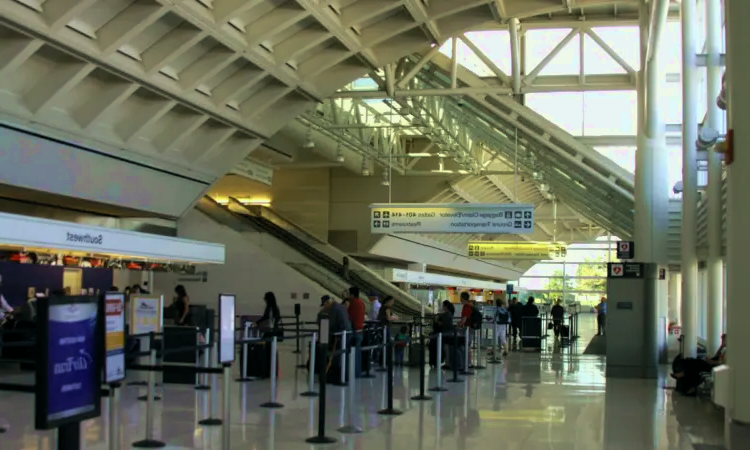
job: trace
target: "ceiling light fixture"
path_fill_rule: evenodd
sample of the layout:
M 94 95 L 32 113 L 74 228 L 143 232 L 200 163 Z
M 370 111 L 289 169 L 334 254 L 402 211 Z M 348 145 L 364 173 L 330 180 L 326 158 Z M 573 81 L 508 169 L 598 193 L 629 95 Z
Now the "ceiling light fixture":
M 344 163 L 345 161 L 345 157 L 341 145 L 339 144 L 337 148 L 336 161 L 339 163 Z
M 370 174 L 367 157 L 365 155 L 362 160 L 361 175 L 364 176 L 370 176 Z
M 390 186 L 390 181 L 389 172 L 387 167 L 384 167 L 383 170 L 383 180 L 381 181 L 381 185 L 386 186 Z

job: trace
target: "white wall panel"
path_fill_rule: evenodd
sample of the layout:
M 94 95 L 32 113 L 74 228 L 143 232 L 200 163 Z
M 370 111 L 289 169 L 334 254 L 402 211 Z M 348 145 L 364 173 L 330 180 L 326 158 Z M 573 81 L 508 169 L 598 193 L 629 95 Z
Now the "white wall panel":
M 206 183 L 126 161 L 106 154 L 20 131 L 0 125 L 0 183 L 145 211 L 172 217 L 180 217 L 208 187 Z

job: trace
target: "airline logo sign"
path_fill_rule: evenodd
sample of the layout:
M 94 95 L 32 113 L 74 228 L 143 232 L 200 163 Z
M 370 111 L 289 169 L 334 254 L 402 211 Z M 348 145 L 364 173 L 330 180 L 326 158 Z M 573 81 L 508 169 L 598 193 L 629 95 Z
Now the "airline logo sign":
M 565 243 L 553 242 L 510 242 L 488 241 L 470 241 L 468 245 L 468 258 L 504 260 L 546 260 L 558 258 L 563 258 L 567 256 L 567 248 Z
M 371 233 L 375 234 L 402 233 L 460 233 L 483 234 L 532 234 L 534 230 L 534 206 L 526 204 L 372 204 L 370 210 Z

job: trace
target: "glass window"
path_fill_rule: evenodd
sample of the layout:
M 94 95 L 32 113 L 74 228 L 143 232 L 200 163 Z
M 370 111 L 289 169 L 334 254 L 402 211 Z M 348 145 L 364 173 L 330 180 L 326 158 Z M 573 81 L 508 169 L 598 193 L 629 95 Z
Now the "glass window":
M 464 35 L 477 47 L 501 70 L 506 74 L 512 74 L 511 52 L 509 31 L 505 30 L 498 30 L 496 31 L 488 31 L 468 32 Z
M 593 148 L 594 149 L 611 160 L 619 165 L 624 169 L 634 174 L 635 172 L 635 157 L 636 147 L 599 146 Z
M 664 73 L 681 73 L 682 55 L 681 39 L 682 38 L 680 21 L 670 21 L 667 24 L 662 35 L 659 47 L 659 55 Z M 696 48 L 696 53 L 701 50 Z
M 591 29 L 626 62 L 636 71 L 640 69 L 640 34 L 637 26 L 629 26 L 625 27 L 600 27 Z M 597 73 L 595 72 L 588 72 L 587 68 L 587 73 Z M 588 49 L 588 43 L 586 45 Z M 588 60 L 584 62 L 588 63 Z
M 468 46 L 464 42 L 459 39 L 457 39 L 456 51 L 457 50 L 458 63 L 467 69 L 480 76 L 494 76 L 494 74 Z M 440 49 L 440 53 L 442 53 L 449 58 L 452 58 L 452 43 L 450 38 Z
M 526 95 L 526 105 L 545 117 L 548 120 L 559 126 L 567 132 L 575 136 L 581 136 L 583 133 L 583 96 L 581 92 L 559 92 L 557 93 L 539 93 Z
M 593 39 L 588 35 L 584 33 L 584 73 L 588 75 L 611 74 L 623 74 L 628 72 L 617 62 Z
M 583 93 L 583 135 L 593 136 L 612 135 L 637 135 L 637 93 L 633 91 L 595 91 Z
M 564 39 L 571 31 L 571 29 L 542 29 L 540 30 L 530 30 L 526 32 L 526 63 L 527 71 L 530 72 Z M 540 75 L 564 75 L 579 74 L 580 70 L 580 47 L 579 43 L 580 35 L 577 35 L 541 70 Z

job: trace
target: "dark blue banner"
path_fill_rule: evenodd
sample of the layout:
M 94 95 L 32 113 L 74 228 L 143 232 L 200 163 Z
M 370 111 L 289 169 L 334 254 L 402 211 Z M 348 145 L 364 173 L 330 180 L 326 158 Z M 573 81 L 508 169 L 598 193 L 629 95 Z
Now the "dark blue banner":
M 97 341 L 97 303 L 80 304 L 50 305 L 48 325 L 48 360 L 47 387 L 48 397 L 47 420 L 54 421 L 94 411 L 99 401 L 99 376 L 96 363 Z

